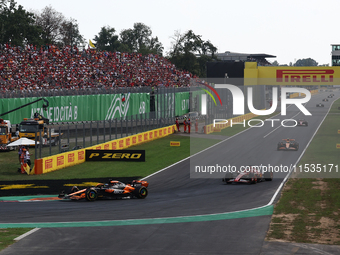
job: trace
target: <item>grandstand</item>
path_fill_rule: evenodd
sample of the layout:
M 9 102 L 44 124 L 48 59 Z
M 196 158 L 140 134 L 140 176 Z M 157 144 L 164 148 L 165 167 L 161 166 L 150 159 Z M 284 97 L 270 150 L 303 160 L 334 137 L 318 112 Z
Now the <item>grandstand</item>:
M 8 44 L 0 45 L 0 97 L 12 97 L 10 94 L 19 92 L 30 93 L 34 91 L 92 90 L 103 90 L 115 88 L 168 87 L 187 87 L 191 78 L 195 78 L 192 74 L 186 71 L 179 70 L 171 62 L 164 58 L 157 55 L 150 54 L 145 56 L 139 53 L 129 53 L 98 51 L 91 49 L 78 50 L 76 46 L 72 47 L 68 46 L 61 48 L 51 45 L 38 48 L 32 45 L 28 45 L 25 47 L 13 47 Z

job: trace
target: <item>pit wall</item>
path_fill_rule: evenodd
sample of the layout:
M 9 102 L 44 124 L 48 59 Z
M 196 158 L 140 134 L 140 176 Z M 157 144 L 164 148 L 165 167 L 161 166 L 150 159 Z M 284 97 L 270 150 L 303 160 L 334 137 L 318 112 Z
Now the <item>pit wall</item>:
M 40 159 L 35 160 L 35 164 L 31 174 L 43 174 L 58 170 L 85 162 L 85 150 L 119 150 L 128 148 L 132 146 L 147 142 L 167 136 L 175 132 L 175 125 L 165 127 L 161 128 L 152 130 L 134 135 L 114 140 L 93 146 L 77 150 L 66 152 L 51 156 Z

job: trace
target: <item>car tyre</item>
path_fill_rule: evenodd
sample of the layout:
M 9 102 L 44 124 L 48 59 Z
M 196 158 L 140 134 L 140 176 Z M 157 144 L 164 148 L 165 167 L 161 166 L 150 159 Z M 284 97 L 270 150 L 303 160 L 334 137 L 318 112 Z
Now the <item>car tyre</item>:
M 140 199 L 145 199 L 147 197 L 148 193 L 148 191 L 146 187 L 142 186 L 143 187 L 137 187 L 134 192 L 134 196 Z
M 96 189 L 92 188 L 88 188 L 85 192 L 85 197 L 87 201 L 91 201 L 91 202 L 96 200 L 98 198 L 98 194 Z
M 226 184 L 230 184 L 232 183 L 228 181 L 230 181 L 230 178 L 224 178 L 223 180 Z

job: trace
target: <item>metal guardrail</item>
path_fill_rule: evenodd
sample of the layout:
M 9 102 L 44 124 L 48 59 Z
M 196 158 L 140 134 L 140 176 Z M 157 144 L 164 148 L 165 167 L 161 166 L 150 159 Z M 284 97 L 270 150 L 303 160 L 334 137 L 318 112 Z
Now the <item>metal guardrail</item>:
M 159 128 L 175 124 L 175 117 L 163 118 L 154 118 L 155 113 L 151 112 L 137 117 L 136 115 L 128 117 L 128 119 L 118 118 L 111 120 L 74 122 L 62 123 L 51 123 L 47 126 L 50 135 L 53 128 L 55 133 L 62 134 L 60 140 L 55 145 L 50 142 L 42 146 L 36 146 L 36 158 L 40 158 L 58 154 L 67 151 L 91 146 L 112 140 L 121 138 L 158 128 Z M 42 140 L 39 144 L 44 144 Z M 51 140 L 51 136 L 47 139 Z

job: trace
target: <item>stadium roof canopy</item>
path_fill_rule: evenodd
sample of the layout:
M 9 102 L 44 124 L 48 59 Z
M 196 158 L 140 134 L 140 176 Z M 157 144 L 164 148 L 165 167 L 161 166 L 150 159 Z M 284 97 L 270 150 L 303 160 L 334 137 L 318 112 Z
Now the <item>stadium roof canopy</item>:
M 271 58 L 275 58 L 277 57 L 273 55 L 258 53 L 258 54 L 240 53 L 239 53 L 227 51 L 223 53 L 216 53 L 215 56 L 219 59 L 223 61 L 231 61 L 229 60 L 236 61 L 246 61 L 250 59 L 258 59 Z

